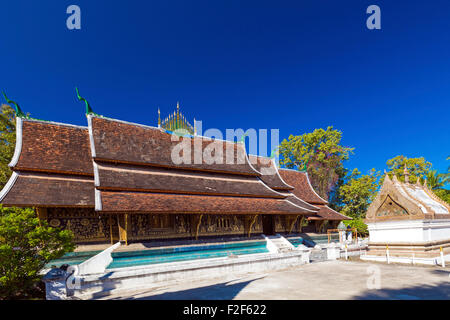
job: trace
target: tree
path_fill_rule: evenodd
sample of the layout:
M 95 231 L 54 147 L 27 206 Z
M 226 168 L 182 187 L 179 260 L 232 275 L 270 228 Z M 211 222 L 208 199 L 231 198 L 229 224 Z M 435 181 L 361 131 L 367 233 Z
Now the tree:
M 73 235 L 71 231 L 63 231 L 49 227 L 46 222 L 38 219 L 33 209 L 29 208 L 3 208 L 0 204 L 0 299 L 25 298 L 31 294 L 32 290 L 40 278 L 39 272 L 49 261 L 57 258 L 74 249 L 74 245 L 72 241 Z M 0 115 L 0 188 L 4 187 L 12 173 L 8 165 L 12 158 L 14 153 L 16 137 L 15 112 L 9 105 L 2 105 Z
M 431 169 L 432 164 L 430 162 L 426 161 L 424 157 L 414 158 L 408 158 L 402 155 L 400 155 L 390 159 L 386 162 L 389 171 L 387 173 L 391 176 L 396 175 L 400 181 L 404 181 L 404 168 L 406 164 L 406 166 L 410 175 L 409 179 L 410 183 L 416 183 L 418 178 L 424 178 Z
M 366 211 L 375 197 L 380 186 L 379 182 L 381 174 L 374 169 L 370 170 L 369 174 L 361 175 L 361 173 L 358 169 L 354 169 L 352 173 L 346 178 L 346 182 L 339 188 L 336 194 L 336 198 L 332 205 L 344 215 L 354 218 L 365 218 Z
M 72 241 L 73 236 L 71 231 L 67 230 L 62 231 L 48 226 L 46 221 L 40 221 L 36 216 L 34 210 L 30 209 L 8 208 L 3 208 L 0 204 L 0 299 L 27 298 L 34 287 L 40 278 L 39 271 L 43 268 L 45 264 L 52 260 L 61 257 L 64 253 L 74 250 L 74 245 Z
M 345 176 L 347 171 L 343 166 L 343 162 L 347 160 L 354 149 L 347 147 L 341 145 L 342 133 L 331 126 L 326 129 L 316 129 L 311 133 L 307 133 L 298 136 L 290 135 L 288 140 L 283 140 L 280 145 L 279 151 L 281 156 L 280 164 L 288 168 L 295 168 L 299 170 L 306 170 L 310 178 L 312 185 L 322 198 L 328 199 L 331 193 L 341 179 Z
M 443 179 L 443 175 L 437 173 L 437 170 L 431 170 L 425 174 L 426 178 L 428 187 L 433 190 L 440 189 L 442 189 L 445 183 L 444 183 Z
M 441 199 L 449 204 L 450 204 L 450 190 L 444 189 L 436 189 L 438 190 L 433 190 L 434 194 L 435 194 Z
M 443 183 L 446 184 L 446 183 L 450 183 L 450 165 L 447 169 L 447 173 L 442 174 Z M 449 157 L 445 160 L 450 160 L 450 157 Z
M 0 119 L 0 189 L 4 187 L 12 173 L 8 165 L 12 158 L 14 153 L 16 138 L 15 111 L 8 105 L 4 104 L 1 106 Z

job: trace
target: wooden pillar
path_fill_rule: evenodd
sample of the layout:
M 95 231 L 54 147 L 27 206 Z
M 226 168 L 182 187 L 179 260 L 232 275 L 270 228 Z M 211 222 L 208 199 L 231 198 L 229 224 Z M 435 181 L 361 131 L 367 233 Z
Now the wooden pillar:
M 289 216 L 290 224 L 289 222 L 288 233 L 289 235 L 292 231 L 296 221 L 297 221 L 298 217 L 300 216 L 298 215 L 294 216 Z
M 110 227 L 110 233 L 111 245 L 115 244 L 114 243 L 113 232 L 113 226 L 112 217 L 108 217 L 108 219 L 107 220 Z
M 320 221 L 319 228 L 318 232 L 321 233 L 319 232 L 324 232 L 324 229 L 323 231 L 325 224 L 326 220 L 323 220 L 321 223 Z
M 198 240 L 199 230 L 201 223 L 203 215 L 204 214 L 199 214 L 197 215 L 193 215 L 191 218 L 191 235 L 195 238 L 193 239 Z
M 39 225 L 40 223 L 40 222 L 44 220 L 46 221 L 48 216 L 47 213 L 47 208 L 43 208 L 37 207 L 36 210 L 37 216 L 39 220 Z
M 128 219 L 128 214 L 118 214 L 117 216 L 119 235 L 119 241 L 124 241 L 127 246 L 128 244 L 128 224 L 129 226 Z
M 302 232 L 303 224 L 305 220 L 305 216 L 302 215 L 302 216 L 299 222 L 298 229 L 299 233 L 300 233 Z

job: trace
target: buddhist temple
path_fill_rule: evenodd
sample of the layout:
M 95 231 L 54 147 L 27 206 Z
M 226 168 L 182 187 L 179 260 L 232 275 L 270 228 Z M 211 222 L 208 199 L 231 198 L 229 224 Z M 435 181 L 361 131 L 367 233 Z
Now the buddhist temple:
M 369 250 L 364 259 L 384 261 L 388 259 L 392 261 L 414 263 L 435 264 L 442 250 L 444 255 L 450 254 L 450 206 L 434 194 L 427 186 L 426 181 L 422 185 L 419 178 L 415 184 L 409 183 L 409 172 L 405 166 L 403 183 L 394 175 L 391 179 L 387 173 L 380 191 L 368 209 L 365 222 L 367 223 L 369 231 Z
M 77 243 L 107 243 L 140 241 L 158 239 L 195 239 L 214 236 L 238 236 L 247 237 L 253 234 L 266 234 L 302 232 L 302 228 L 314 232 L 325 232 L 327 228 L 335 228 L 340 221 L 348 218 L 329 208 L 326 201 L 315 192 L 305 172 L 283 169 L 279 170 L 271 158 L 247 155 L 243 142 L 220 141 L 197 135 L 195 127 L 181 114 L 179 104 L 175 112 L 162 120 L 158 109 L 158 125 L 154 127 L 117 120 L 95 114 L 85 100 L 86 105 L 87 126 L 82 126 L 37 120 L 21 115 L 16 116 L 17 139 L 14 156 L 10 164 L 13 173 L 9 181 L 0 194 L 0 201 L 4 206 L 35 207 L 39 218 L 48 221 L 51 226 L 72 230 Z M 174 161 L 173 151 L 181 145 L 193 148 L 192 152 L 181 151 L 177 154 L 190 161 Z M 198 156 L 210 150 L 213 145 L 214 163 L 203 158 L 199 163 Z

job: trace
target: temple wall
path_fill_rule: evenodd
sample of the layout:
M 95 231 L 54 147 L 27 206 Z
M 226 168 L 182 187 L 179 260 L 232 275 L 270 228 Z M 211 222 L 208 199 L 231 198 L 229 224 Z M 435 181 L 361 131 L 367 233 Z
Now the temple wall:
M 215 236 L 247 236 L 250 226 L 252 235 L 263 233 L 262 215 L 240 215 L 184 214 L 180 215 L 170 214 L 130 214 L 126 215 L 108 214 L 100 214 L 93 209 L 69 208 L 42 208 L 37 210 L 41 218 L 46 219 L 51 226 L 71 230 L 74 234 L 76 243 L 112 243 L 120 240 L 135 241 L 166 239 L 189 238 Z M 274 215 L 275 233 L 285 234 L 302 232 L 317 232 L 318 224 L 323 222 L 310 222 L 308 226 L 301 228 L 301 216 Z M 327 227 L 332 227 L 331 222 Z
M 101 215 L 93 209 L 67 208 L 38 208 L 39 217 L 48 221 L 50 226 L 70 230 L 74 233 L 74 239 L 76 243 L 90 243 L 115 242 L 123 238 L 124 229 L 128 241 L 138 241 L 160 239 L 191 238 L 196 236 L 225 236 L 229 235 L 248 236 L 248 229 L 251 225 L 251 235 L 262 233 L 262 220 L 260 216 L 248 215 L 200 215 L 187 214 L 183 215 L 161 214 L 156 214 Z
M 70 208 L 48 208 L 46 209 L 41 209 L 41 218 L 46 219 L 51 227 L 59 228 L 67 230 L 71 230 L 74 234 L 74 240 L 76 243 L 91 242 L 110 242 L 111 238 L 111 224 L 115 225 L 116 221 L 107 216 L 99 216 L 94 209 Z

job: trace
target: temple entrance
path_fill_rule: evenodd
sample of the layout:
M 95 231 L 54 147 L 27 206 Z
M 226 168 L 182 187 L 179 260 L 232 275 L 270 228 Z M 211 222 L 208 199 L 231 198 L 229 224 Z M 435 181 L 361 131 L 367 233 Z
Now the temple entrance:
M 275 229 L 274 216 L 272 215 L 262 215 L 263 233 L 266 235 L 275 235 Z

